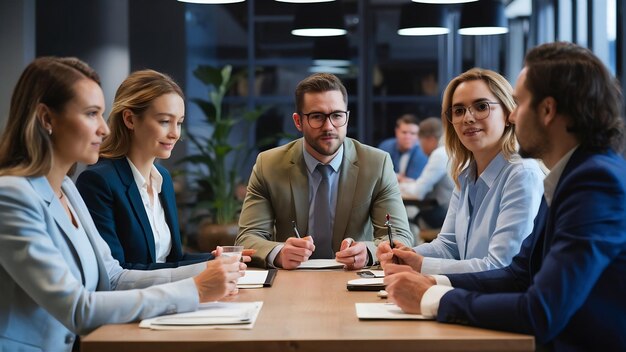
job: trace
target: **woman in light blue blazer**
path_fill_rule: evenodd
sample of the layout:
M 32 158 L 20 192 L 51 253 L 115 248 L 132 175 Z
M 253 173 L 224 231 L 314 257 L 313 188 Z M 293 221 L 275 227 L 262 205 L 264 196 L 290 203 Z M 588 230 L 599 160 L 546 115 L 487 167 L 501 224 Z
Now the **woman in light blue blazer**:
M 444 93 L 442 107 L 442 120 L 444 125 L 446 149 L 450 157 L 452 177 L 456 184 L 441 231 L 435 240 L 411 249 L 400 244 L 394 252 L 396 257 L 416 271 L 425 274 L 443 274 L 484 271 L 507 266 L 519 251 L 523 240 L 531 233 L 543 192 L 543 179 L 545 175 L 535 160 L 519 158 L 513 126 L 508 121 L 508 117 L 515 107 L 511 86 L 504 77 L 493 71 L 474 68 L 454 78 L 448 85 Z M 387 241 L 379 245 L 377 254 L 383 267 L 392 260 L 392 251 Z
M 111 133 L 103 142 L 98 163 L 87 168 L 78 178 L 76 184 L 92 216 L 100 234 L 110 247 L 113 257 L 119 261 L 121 266 L 128 269 L 147 270 L 176 267 L 213 259 L 212 253 L 183 253 L 173 183 L 168 170 L 154 163 L 156 159 L 168 159 L 180 136 L 181 128 L 185 116 L 184 95 L 179 86 L 168 76 L 152 70 L 135 71 L 121 83 L 116 93 L 108 123 Z
M 216 300 L 236 290 L 236 282 L 245 266 L 229 258 L 172 269 L 153 271 L 134 271 L 121 268 L 100 236 L 83 201 L 71 180 L 66 176 L 76 162 L 93 163 L 97 160 L 100 144 L 109 131 L 103 119 L 104 99 L 97 74 L 83 62 L 74 58 L 43 57 L 35 60 L 22 73 L 12 96 L 9 119 L 0 142 L 0 304 L 0 351 L 24 350 L 70 351 L 78 335 L 87 333 L 103 324 L 128 322 L 163 314 L 196 310 L 200 302 Z

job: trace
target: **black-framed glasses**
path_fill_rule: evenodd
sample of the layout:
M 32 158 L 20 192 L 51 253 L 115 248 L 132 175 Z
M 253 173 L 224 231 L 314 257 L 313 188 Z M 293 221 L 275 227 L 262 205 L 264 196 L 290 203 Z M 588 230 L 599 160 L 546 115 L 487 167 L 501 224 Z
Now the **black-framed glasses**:
M 332 125 L 337 128 L 343 126 L 347 123 L 349 116 L 350 111 L 334 111 L 328 114 L 320 112 L 301 113 L 301 115 L 307 118 L 309 124 L 311 128 L 318 129 L 322 127 L 325 123 L 326 119 L 329 119 Z
M 449 121 L 454 124 L 459 124 L 463 122 L 466 114 L 468 112 L 477 120 L 482 120 L 488 118 L 490 115 L 491 108 L 490 104 L 501 104 L 498 102 L 481 101 L 473 103 L 469 106 L 455 105 L 449 108 L 446 112 L 446 116 Z

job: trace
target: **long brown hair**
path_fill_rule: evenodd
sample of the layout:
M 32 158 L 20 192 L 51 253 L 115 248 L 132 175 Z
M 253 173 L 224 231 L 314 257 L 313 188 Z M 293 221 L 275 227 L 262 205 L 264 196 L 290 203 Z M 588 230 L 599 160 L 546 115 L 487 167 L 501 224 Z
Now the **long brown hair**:
M 452 97 L 457 87 L 462 83 L 477 80 L 481 80 L 485 82 L 490 90 L 496 97 L 503 108 L 506 121 L 516 106 L 512 96 L 513 89 L 508 81 L 502 76 L 496 72 L 489 70 L 478 68 L 472 68 L 451 80 L 444 93 L 441 113 L 441 117 L 445 133 L 445 143 L 446 149 L 451 161 L 451 175 L 457 187 L 460 187 L 458 177 L 462 172 L 474 159 L 472 152 L 467 149 L 461 142 L 455 131 L 452 123 L 448 121 L 445 115 L 447 110 L 452 106 Z M 502 136 L 500 140 L 502 152 L 505 158 L 509 161 L 517 151 L 517 142 L 514 133 L 514 124 L 508 124 L 505 128 Z
M 70 57 L 61 58 L 57 57 L 42 57 L 36 59 L 28 65 L 21 75 L 14 89 L 11 101 L 8 122 L 0 140 L 0 175 L 31 176 L 41 176 L 46 174 L 50 171 L 52 164 L 52 143 L 49 132 L 45 129 L 37 115 L 37 109 L 40 103 L 53 111 L 61 112 L 67 103 L 74 98 L 75 92 L 73 88 L 76 82 L 83 79 L 90 79 L 100 85 L 100 79 L 96 72 L 84 62 L 76 58 Z
M 132 133 L 125 125 L 123 119 L 123 112 L 128 109 L 135 115 L 141 118 L 143 113 L 149 108 L 153 101 L 163 95 L 173 93 L 178 94 L 184 101 L 184 95 L 181 89 L 175 81 L 169 76 L 153 70 L 142 70 L 140 71 L 135 71 L 124 80 L 117 90 L 110 115 L 108 119 L 108 125 L 111 132 L 104 140 L 100 152 L 100 156 L 108 158 L 120 158 L 126 156 L 130 148 L 131 143 Z

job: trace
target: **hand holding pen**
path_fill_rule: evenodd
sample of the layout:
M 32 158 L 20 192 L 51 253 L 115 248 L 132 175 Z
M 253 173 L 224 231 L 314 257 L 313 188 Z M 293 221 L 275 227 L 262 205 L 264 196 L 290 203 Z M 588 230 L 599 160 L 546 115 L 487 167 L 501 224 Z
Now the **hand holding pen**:
M 274 260 L 274 264 L 279 267 L 286 269 L 296 269 L 302 262 L 307 261 L 315 250 L 315 246 L 313 242 L 313 238 L 310 236 L 301 237 L 296 225 L 295 221 L 292 221 L 293 230 L 295 237 L 289 237 L 286 241 Z

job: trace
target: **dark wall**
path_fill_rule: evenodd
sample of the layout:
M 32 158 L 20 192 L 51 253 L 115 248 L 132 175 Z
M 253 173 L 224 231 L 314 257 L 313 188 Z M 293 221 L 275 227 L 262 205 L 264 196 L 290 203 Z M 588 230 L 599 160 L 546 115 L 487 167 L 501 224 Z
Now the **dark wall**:
M 131 71 L 148 68 L 166 73 L 174 78 L 181 87 L 185 88 L 186 52 L 185 29 L 185 4 L 174 0 L 131 0 L 129 4 L 129 36 Z

